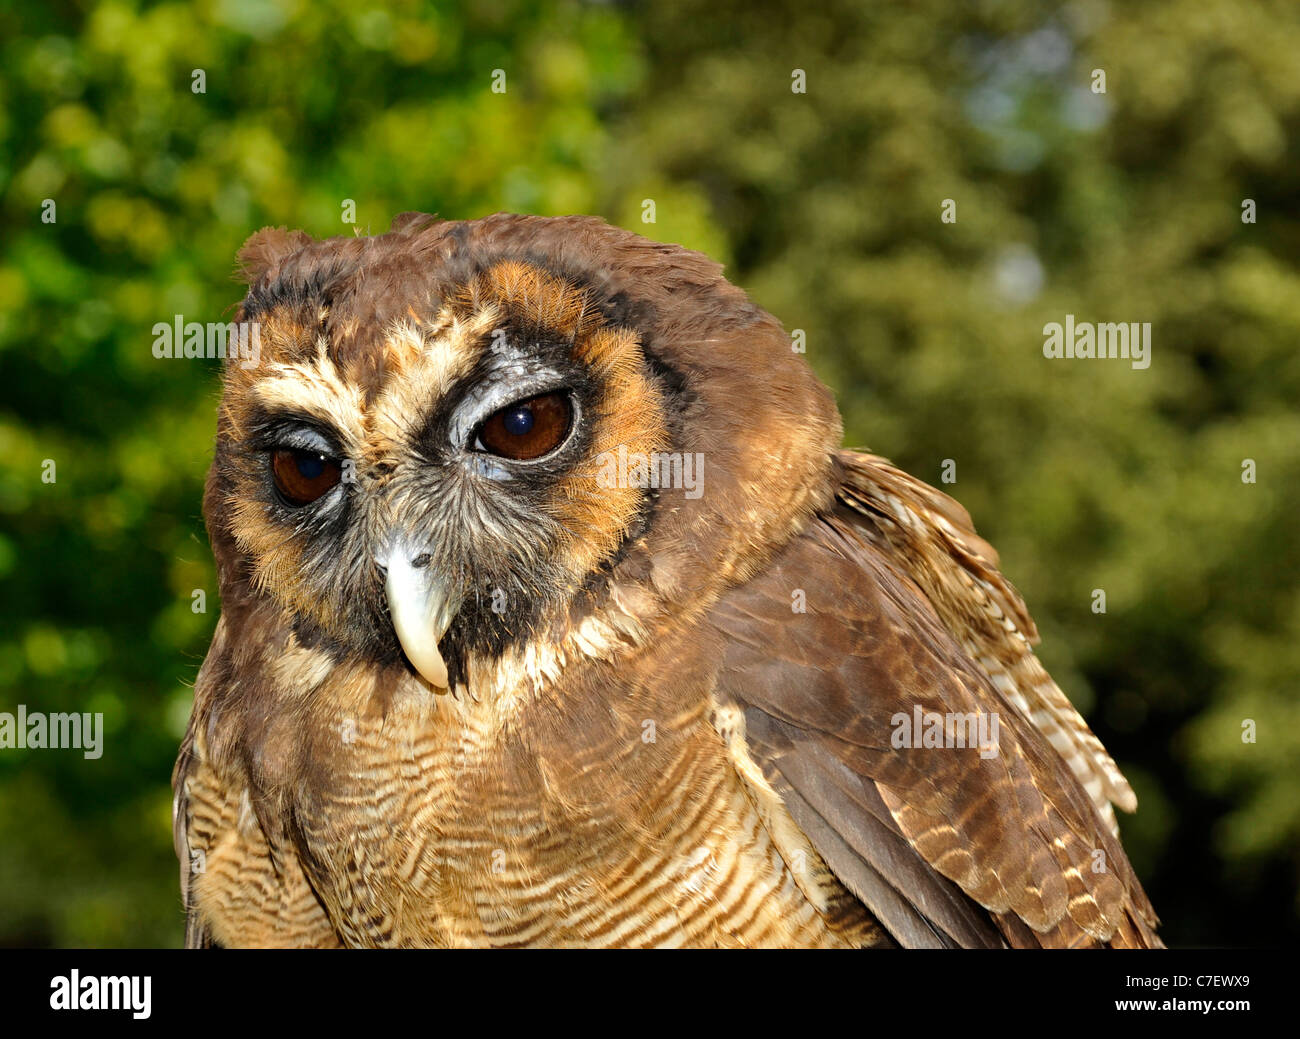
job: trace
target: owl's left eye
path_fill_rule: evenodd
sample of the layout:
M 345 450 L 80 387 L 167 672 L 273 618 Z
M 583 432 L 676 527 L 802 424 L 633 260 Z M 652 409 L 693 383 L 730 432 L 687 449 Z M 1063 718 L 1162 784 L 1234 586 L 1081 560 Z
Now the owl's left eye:
M 533 460 L 552 452 L 565 440 L 572 423 L 572 406 L 566 394 L 557 392 L 541 395 L 512 404 L 494 413 L 478 427 L 475 447 L 498 456 L 517 461 Z
M 293 506 L 304 506 L 317 500 L 337 484 L 341 477 L 341 468 L 336 460 L 318 452 L 299 449 L 276 449 L 271 454 L 271 467 L 276 487 L 282 497 Z

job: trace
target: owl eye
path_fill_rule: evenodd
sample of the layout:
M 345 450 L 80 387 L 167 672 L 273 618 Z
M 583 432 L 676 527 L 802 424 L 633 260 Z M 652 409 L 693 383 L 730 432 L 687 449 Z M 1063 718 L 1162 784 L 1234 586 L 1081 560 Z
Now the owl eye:
M 568 434 L 572 420 L 572 407 L 565 393 L 549 393 L 514 403 L 494 413 L 479 426 L 475 448 L 512 460 L 532 460 L 548 454 L 561 444 Z
M 307 505 L 318 499 L 337 484 L 341 477 L 341 469 L 337 461 L 319 452 L 288 448 L 271 451 L 271 467 L 276 487 L 284 500 L 295 507 Z

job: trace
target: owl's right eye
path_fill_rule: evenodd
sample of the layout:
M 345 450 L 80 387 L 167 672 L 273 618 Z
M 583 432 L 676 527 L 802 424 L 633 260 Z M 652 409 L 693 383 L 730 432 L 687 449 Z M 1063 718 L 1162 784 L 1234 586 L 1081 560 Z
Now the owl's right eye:
M 314 502 L 340 482 L 341 468 L 337 460 L 318 452 L 299 449 L 286 448 L 271 451 L 270 464 L 276 488 L 285 501 L 292 506 L 301 507 Z

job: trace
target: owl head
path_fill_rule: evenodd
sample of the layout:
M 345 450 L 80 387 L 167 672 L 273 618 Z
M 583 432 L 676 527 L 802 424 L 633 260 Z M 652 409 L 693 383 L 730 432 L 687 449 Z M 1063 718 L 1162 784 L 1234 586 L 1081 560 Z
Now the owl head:
M 706 607 L 727 585 L 747 576 L 824 504 L 841 426 L 833 402 L 776 322 L 722 278 L 720 268 L 704 256 L 610 227 L 595 218 L 498 215 L 465 223 L 403 213 L 385 235 L 315 240 L 303 233 L 267 228 L 250 238 L 238 255 L 249 289 L 237 317 L 258 332 L 257 364 L 228 364 L 205 506 L 226 612 L 247 612 L 333 657 L 407 670 L 436 692 L 471 684 L 506 658 L 561 665 L 575 650 L 598 655 L 610 640 L 635 645 L 656 613 L 680 616 Z

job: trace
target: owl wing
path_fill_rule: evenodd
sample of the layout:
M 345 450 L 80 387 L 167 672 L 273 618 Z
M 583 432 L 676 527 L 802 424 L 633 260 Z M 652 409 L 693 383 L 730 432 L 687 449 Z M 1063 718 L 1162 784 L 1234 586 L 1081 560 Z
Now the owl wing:
M 259 813 L 240 754 L 229 752 L 232 734 L 240 730 L 239 714 L 226 709 L 235 689 L 230 624 L 223 614 L 196 682 L 194 707 L 173 774 L 173 836 L 180 867 L 182 901 L 186 914 L 185 947 L 338 947 L 341 943 L 302 867 L 296 848 L 284 832 L 283 820 L 264 808 Z M 215 753 L 210 741 L 225 730 L 226 753 Z
M 194 869 L 189 840 L 189 829 L 192 820 L 188 781 L 194 766 L 194 723 L 192 718 L 182 742 L 172 776 L 173 796 L 173 842 L 179 865 L 181 898 L 186 920 L 184 947 L 188 949 L 209 948 L 214 944 L 210 930 L 202 920 L 194 907 L 192 884 Z
M 837 460 L 838 498 L 757 577 L 729 592 L 712 610 L 708 622 L 725 642 L 714 694 L 719 711 L 742 721 L 738 769 L 759 798 L 777 798 L 829 868 L 903 945 L 1157 945 L 1155 915 L 1103 811 L 1084 784 L 1094 775 L 1130 805 L 1133 797 L 1114 765 L 1062 696 L 1057 703 L 1022 653 L 1036 635 L 1022 602 L 996 570 L 996 554 L 976 536 L 960 506 L 879 459 L 845 452 Z M 921 732 L 906 734 L 918 719 L 983 719 L 994 748 L 925 746 Z M 1082 782 L 1073 756 L 1087 757 Z
M 1039 661 L 1032 648 L 1039 640 L 1037 630 L 1019 594 L 998 570 L 998 556 L 993 547 L 977 535 L 967 512 L 953 499 L 900 470 L 879 456 L 840 452 L 840 500 L 863 518 L 857 529 L 883 551 L 894 555 L 927 595 L 945 625 L 965 651 L 991 679 L 1000 696 L 1030 719 L 1049 741 L 1082 784 L 1113 832 L 1119 832 L 1111 803 L 1130 813 L 1136 809 L 1136 796 L 1108 753 Z

